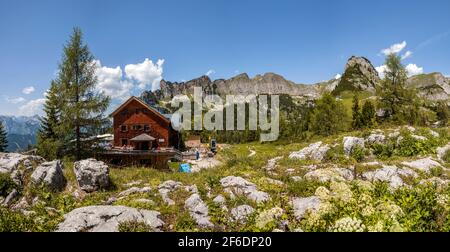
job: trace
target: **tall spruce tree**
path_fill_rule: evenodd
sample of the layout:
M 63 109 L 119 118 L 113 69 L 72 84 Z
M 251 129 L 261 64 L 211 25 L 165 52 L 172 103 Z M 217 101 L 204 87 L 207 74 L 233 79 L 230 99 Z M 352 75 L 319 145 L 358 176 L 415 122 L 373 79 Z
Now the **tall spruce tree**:
M 104 113 L 108 106 L 110 101 L 109 97 L 95 91 L 95 87 L 97 80 L 95 74 L 96 67 L 94 63 L 94 58 L 87 45 L 83 43 L 82 33 L 79 28 L 74 28 L 73 33 L 65 46 L 63 56 L 59 68 L 59 75 L 56 81 L 60 89 L 61 107 L 61 124 L 58 131 L 64 141 L 66 149 L 78 160 L 89 150 L 92 143 L 85 143 L 81 140 L 87 137 L 104 123 Z
M 0 121 L 0 152 L 5 152 L 8 145 L 7 136 L 7 134 L 5 128 L 3 124 L 4 123 Z
M 335 134 L 347 130 L 350 123 L 350 119 L 348 115 L 345 107 L 341 101 L 337 101 L 330 93 L 325 93 L 320 99 L 316 101 L 316 105 L 312 111 L 310 117 L 310 128 L 313 133 L 320 135 L 327 136 Z
M 60 125 L 61 101 L 59 95 L 59 86 L 55 81 L 51 81 L 51 86 L 46 96 L 46 101 L 43 109 L 46 115 L 41 119 L 40 128 L 37 137 L 37 148 L 39 155 L 40 155 L 47 159 L 54 159 L 60 157 L 60 153 L 61 141 L 58 132 Z
M 374 126 L 376 122 L 375 120 L 376 110 L 375 112 L 375 107 L 371 101 L 370 100 L 366 100 L 363 105 L 360 116 L 362 125 L 366 128 L 370 128 Z

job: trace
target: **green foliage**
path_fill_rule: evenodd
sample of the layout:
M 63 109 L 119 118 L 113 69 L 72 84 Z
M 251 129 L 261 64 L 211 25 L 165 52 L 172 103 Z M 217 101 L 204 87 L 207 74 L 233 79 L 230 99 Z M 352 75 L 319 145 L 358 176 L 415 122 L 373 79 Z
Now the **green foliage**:
M 40 129 L 37 136 L 37 150 L 39 155 L 49 160 L 53 160 L 61 156 L 61 139 L 58 133 L 58 127 L 60 127 L 60 109 L 62 106 L 61 101 L 59 95 L 59 87 L 55 81 L 52 81 L 51 86 L 48 92 L 46 97 L 46 101 L 43 108 L 45 115 L 41 120 Z
M 331 94 L 327 93 L 317 100 L 316 105 L 311 114 L 311 118 L 310 127 L 311 131 L 318 135 L 327 136 L 339 133 L 344 131 L 348 128 L 349 120 L 346 109 L 341 102 L 336 100 Z
M 95 74 L 96 65 L 93 57 L 87 46 L 83 43 L 81 29 L 75 28 L 68 42 L 64 47 L 64 51 L 59 70 L 58 76 L 54 83 L 58 86 L 60 103 L 60 124 L 58 128 L 58 134 L 63 141 L 66 147 L 67 154 L 74 154 L 77 160 L 81 159 L 84 154 L 89 153 L 92 143 L 85 143 L 80 140 L 98 133 L 105 122 L 104 113 L 108 107 L 110 99 L 103 94 L 95 91 L 97 80 Z
M 17 185 L 16 185 L 12 179 L 11 180 L 10 174 L 6 173 L 0 173 L 0 196 L 6 197 L 13 189 L 18 189 Z
M 375 118 L 376 114 L 375 107 L 371 101 L 370 100 L 366 100 L 363 105 L 361 113 L 361 121 L 362 125 L 366 128 L 372 128 L 374 125 L 375 127 Z
M 3 122 L 0 121 L 0 152 L 5 152 L 8 145 L 7 136 L 6 131 L 3 125 Z
M 417 97 L 415 91 L 409 88 L 406 88 L 407 72 L 404 66 L 402 65 L 400 56 L 393 54 L 387 55 L 386 62 L 387 69 L 385 72 L 385 77 L 377 91 L 379 98 L 379 108 L 384 111 L 384 120 L 391 121 L 398 123 L 403 123 L 407 122 L 413 124 L 417 117 L 418 112 Z
M 314 195 L 315 192 L 318 187 L 322 186 L 327 185 L 327 183 L 319 182 L 320 181 L 302 179 L 302 180 L 294 182 L 290 182 L 288 185 L 287 190 L 289 193 L 294 195 L 298 197 L 308 197 Z
M 433 139 L 419 140 L 408 134 L 403 136 L 403 139 L 399 142 L 394 151 L 394 154 L 398 156 L 409 157 L 419 155 L 424 155 L 429 154 L 434 152 L 437 145 L 436 141 L 433 141 Z
M 352 128 L 355 129 L 360 129 L 364 126 L 362 121 L 360 108 L 359 107 L 359 98 L 357 93 L 356 92 L 353 98 L 352 113 Z
M 33 219 L 30 218 L 18 212 L 10 210 L 10 209 L 0 206 L 0 232 L 22 232 L 33 231 L 35 223 L 34 223 Z
M 118 228 L 119 232 L 151 232 L 152 230 L 152 228 L 148 225 L 142 222 L 138 222 L 137 220 L 130 220 L 132 221 L 120 222 Z
M 362 162 L 364 159 L 367 153 L 367 151 L 366 149 L 361 147 L 358 145 L 352 149 L 351 156 L 353 158 L 358 162 Z
M 440 125 L 443 126 L 447 126 L 450 118 L 450 111 L 448 105 L 444 102 L 438 102 L 437 106 L 436 107 L 436 112 L 437 118 L 440 122 Z
M 450 163 L 450 150 L 446 151 L 442 159 L 447 163 Z

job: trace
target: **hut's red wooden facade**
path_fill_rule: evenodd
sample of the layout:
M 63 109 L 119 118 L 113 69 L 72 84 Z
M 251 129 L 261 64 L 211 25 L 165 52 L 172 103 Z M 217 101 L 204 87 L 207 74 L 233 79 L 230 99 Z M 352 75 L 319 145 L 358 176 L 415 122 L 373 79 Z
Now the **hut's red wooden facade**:
M 173 130 L 170 120 L 154 108 L 151 107 L 140 99 L 133 96 L 124 103 L 110 115 L 113 117 L 114 139 L 114 147 L 132 146 L 134 150 L 150 150 L 158 148 L 165 148 L 169 147 L 178 148 L 178 139 L 179 135 L 177 131 Z

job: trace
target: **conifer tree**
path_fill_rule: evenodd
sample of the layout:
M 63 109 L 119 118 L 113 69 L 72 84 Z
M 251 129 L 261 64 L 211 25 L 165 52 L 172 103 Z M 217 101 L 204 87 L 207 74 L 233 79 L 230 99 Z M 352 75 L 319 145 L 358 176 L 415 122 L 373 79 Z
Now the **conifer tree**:
M 417 99 L 416 94 L 413 89 L 406 88 L 407 72 L 404 66 L 402 65 L 400 56 L 395 54 L 389 54 L 386 59 L 386 65 L 385 78 L 381 81 L 381 86 L 378 90 L 379 102 L 379 108 L 384 111 L 384 119 L 394 121 L 399 123 L 408 122 L 416 118 L 409 116 L 413 111 L 410 110 L 416 108 Z
M 5 152 L 8 145 L 7 136 L 7 134 L 5 128 L 3 124 L 4 123 L 0 121 L 0 152 Z
M 350 123 L 346 110 L 345 106 L 340 101 L 336 101 L 335 97 L 328 93 L 325 93 L 316 103 L 316 105 L 311 114 L 310 119 L 310 129 L 315 133 L 319 135 L 327 136 L 339 133 L 340 132 L 345 131 Z
M 363 125 L 361 118 L 361 113 L 359 105 L 359 98 L 357 93 L 356 92 L 353 98 L 352 113 L 352 128 L 355 129 L 360 129 L 364 126 Z
M 58 93 L 59 88 L 58 84 L 53 80 L 46 96 L 46 101 L 43 109 L 45 113 L 44 117 L 42 117 L 40 125 L 40 129 L 37 136 L 37 146 L 38 154 L 49 160 L 54 159 L 60 157 L 60 152 L 61 142 L 58 134 L 57 133 L 60 126 L 60 114 L 61 102 Z
M 79 28 L 74 28 L 73 33 L 65 46 L 63 56 L 59 68 L 59 74 L 56 81 L 60 90 L 61 108 L 61 124 L 58 130 L 65 144 L 66 149 L 78 160 L 89 150 L 93 143 L 88 143 L 84 144 L 83 139 L 87 137 L 104 123 L 104 113 L 108 106 L 110 101 L 108 97 L 96 91 L 95 87 L 97 80 L 95 74 L 96 67 L 94 62 L 94 58 L 87 45 L 83 43 L 82 33 Z
M 372 128 L 375 124 L 375 113 L 376 115 L 375 107 L 371 101 L 370 100 L 366 100 L 363 105 L 362 110 L 360 115 L 362 126 L 368 128 Z

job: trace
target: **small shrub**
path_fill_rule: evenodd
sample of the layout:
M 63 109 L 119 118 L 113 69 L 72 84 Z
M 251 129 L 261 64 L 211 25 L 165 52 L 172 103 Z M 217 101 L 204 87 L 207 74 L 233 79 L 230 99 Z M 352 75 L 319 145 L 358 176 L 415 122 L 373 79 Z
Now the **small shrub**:
M 151 232 L 152 230 L 152 228 L 148 225 L 142 222 L 138 222 L 137 220 L 131 220 L 133 221 L 120 222 L 118 228 L 119 232 Z
M 9 174 L 5 173 L 0 173 L 0 196 L 6 197 L 13 189 L 17 189 L 17 186 L 12 179 L 11 179 Z
M 292 182 L 288 184 L 288 189 L 287 189 L 289 193 L 300 197 L 308 197 L 314 195 L 315 192 L 318 187 L 327 185 L 327 183 L 325 183 L 317 181 L 303 179 L 301 180 L 296 182 Z
M 357 146 L 352 150 L 351 157 L 353 158 L 358 162 L 362 162 L 364 159 L 367 153 L 367 151 L 366 149 L 359 146 Z
M 447 151 L 446 151 L 443 157 L 443 159 L 446 163 L 450 163 L 450 150 L 449 150 Z

